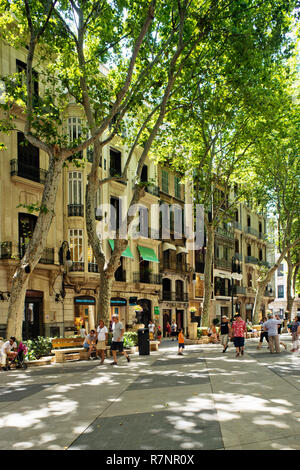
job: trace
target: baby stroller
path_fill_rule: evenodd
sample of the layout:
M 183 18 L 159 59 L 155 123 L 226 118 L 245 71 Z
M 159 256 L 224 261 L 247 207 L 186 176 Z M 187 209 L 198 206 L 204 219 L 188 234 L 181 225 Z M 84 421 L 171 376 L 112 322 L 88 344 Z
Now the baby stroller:
M 28 348 L 21 341 L 18 346 L 17 354 L 15 358 L 11 359 L 8 359 L 7 364 L 4 370 L 11 370 L 11 366 L 15 367 L 17 369 L 21 369 L 26 370 L 28 366 L 25 362 L 25 357 L 27 353 Z

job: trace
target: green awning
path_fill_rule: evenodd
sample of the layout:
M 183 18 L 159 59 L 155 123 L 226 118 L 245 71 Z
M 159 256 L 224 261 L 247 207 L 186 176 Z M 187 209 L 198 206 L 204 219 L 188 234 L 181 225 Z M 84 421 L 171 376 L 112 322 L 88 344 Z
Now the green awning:
M 154 250 L 150 248 L 141 246 L 138 246 L 138 249 L 143 260 L 153 262 L 159 262 L 158 258 L 157 258 Z
M 123 252 L 121 256 L 129 258 L 134 259 L 134 257 L 131 251 L 129 246 L 127 246 L 126 250 Z M 114 240 L 108 239 L 110 240 L 108 240 L 112 250 L 114 250 Z

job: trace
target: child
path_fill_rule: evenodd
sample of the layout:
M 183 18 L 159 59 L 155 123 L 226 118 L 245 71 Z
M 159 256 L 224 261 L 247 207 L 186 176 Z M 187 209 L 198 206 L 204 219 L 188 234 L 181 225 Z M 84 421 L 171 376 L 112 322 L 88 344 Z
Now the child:
M 183 355 L 184 343 L 184 337 L 181 327 L 178 331 L 178 347 L 179 347 L 178 351 L 178 355 Z

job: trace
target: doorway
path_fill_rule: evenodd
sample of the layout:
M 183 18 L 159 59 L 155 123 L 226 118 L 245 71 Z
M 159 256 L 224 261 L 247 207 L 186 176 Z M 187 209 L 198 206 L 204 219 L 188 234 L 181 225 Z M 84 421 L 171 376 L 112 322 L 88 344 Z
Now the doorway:
M 151 320 L 151 301 L 147 299 L 139 299 L 137 303 L 143 308 L 143 312 L 141 312 L 140 316 L 141 324 L 142 322 L 145 326 L 145 328 L 147 328 L 150 320 Z
M 26 293 L 24 308 L 24 315 L 22 331 L 22 336 L 23 340 L 34 339 L 40 336 L 44 336 L 43 310 L 43 292 L 35 291 L 30 291 L 28 294 Z
M 183 331 L 184 329 L 184 311 L 182 310 L 177 310 L 176 308 L 176 317 L 177 331 L 180 327 Z

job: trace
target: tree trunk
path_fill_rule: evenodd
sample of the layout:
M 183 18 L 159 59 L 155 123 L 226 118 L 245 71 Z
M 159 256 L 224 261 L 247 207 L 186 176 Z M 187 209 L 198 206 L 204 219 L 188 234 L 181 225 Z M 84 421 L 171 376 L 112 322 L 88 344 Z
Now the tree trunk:
M 213 289 L 213 286 L 211 278 L 211 274 L 213 262 L 214 248 L 214 229 L 212 225 L 208 223 L 205 224 L 206 228 L 207 242 L 205 258 L 204 281 L 204 292 L 203 307 L 202 320 L 201 322 L 202 326 L 209 326 L 210 314 L 212 293 Z
M 290 321 L 291 319 L 294 300 L 294 296 L 292 292 L 293 282 L 293 276 L 294 266 L 291 259 L 290 254 L 291 253 L 288 253 L 286 259 L 288 267 L 287 280 L 286 284 L 287 294 L 287 303 L 286 310 L 288 314 L 288 320 Z
M 261 307 L 262 298 L 266 289 L 268 282 L 268 281 L 263 280 L 265 281 L 258 281 L 257 284 L 257 290 L 255 300 L 253 315 L 252 320 L 254 324 L 258 324 L 259 320 L 259 316 Z
M 7 332 L 6 337 L 15 336 L 18 340 L 22 340 L 22 327 L 24 311 L 24 304 L 28 282 L 33 271 L 40 259 L 43 251 L 46 245 L 47 238 L 54 215 L 55 211 L 55 204 L 58 186 L 62 170 L 63 159 L 50 158 L 49 167 L 44 189 L 39 216 L 32 236 L 27 247 L 25 254 L 16 270 L 12 280 L 11 294 L 8 311 Z

